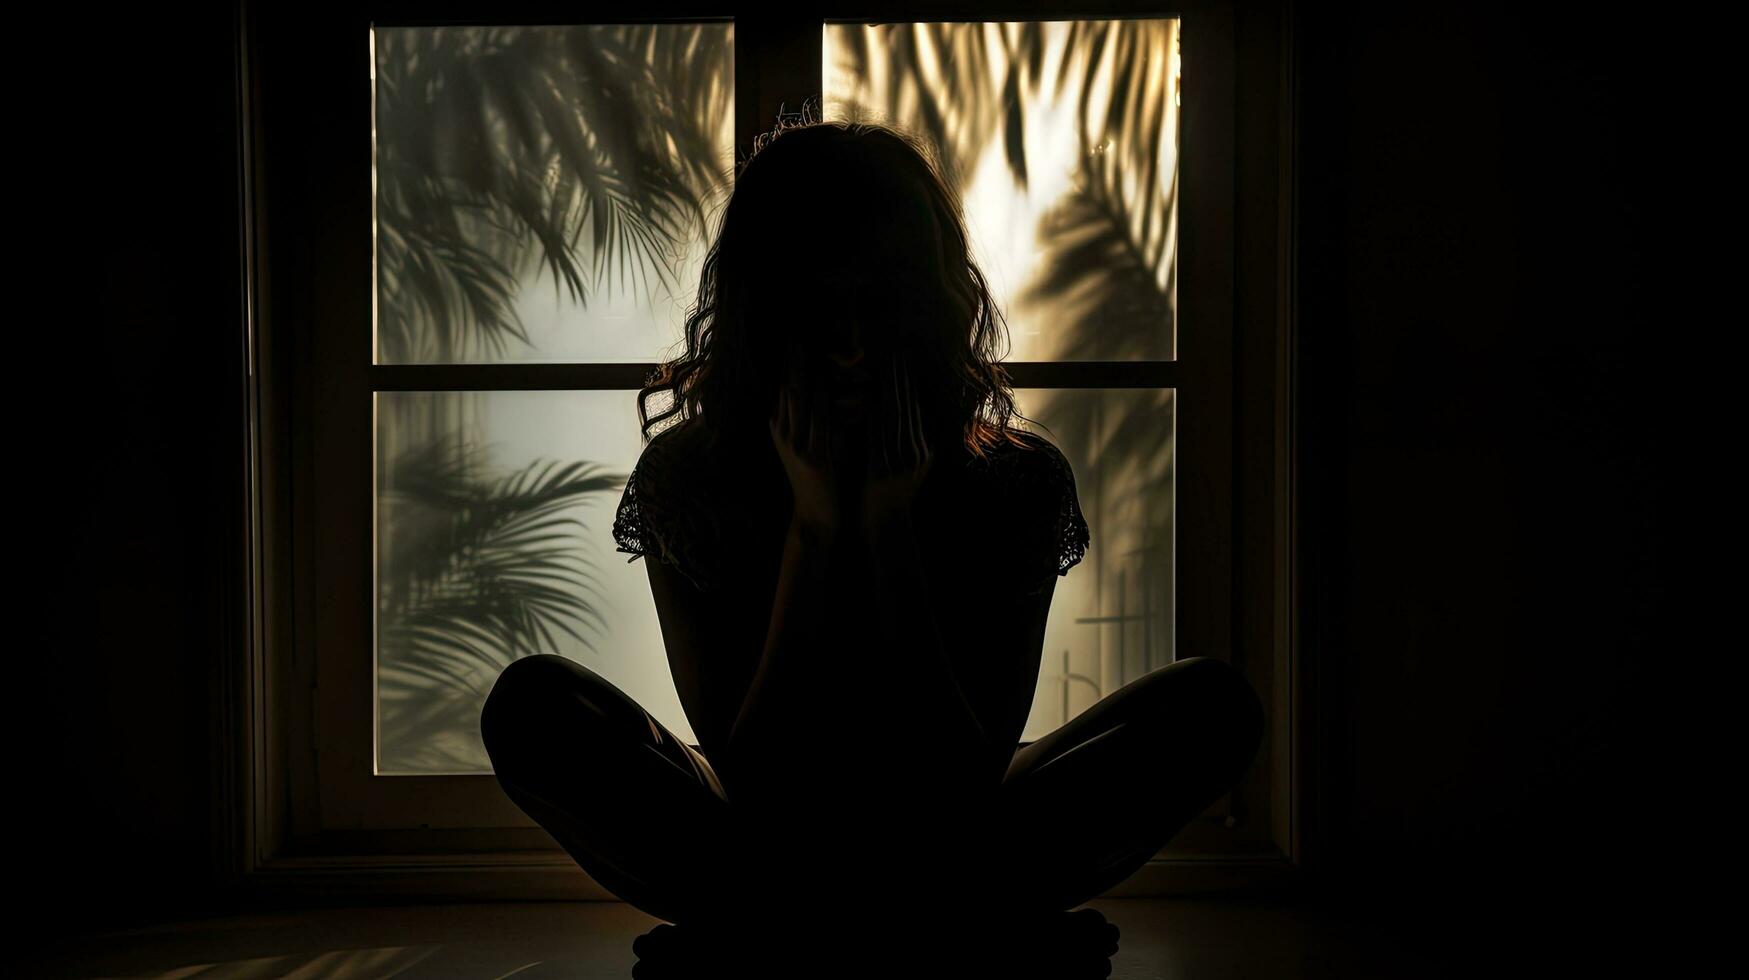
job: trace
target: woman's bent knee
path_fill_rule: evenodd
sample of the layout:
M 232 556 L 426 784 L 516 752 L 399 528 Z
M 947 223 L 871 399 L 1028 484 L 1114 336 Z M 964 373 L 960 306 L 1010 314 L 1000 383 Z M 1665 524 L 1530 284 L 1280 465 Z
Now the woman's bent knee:
M 555 654 L 532 654 L 513 661 L 501 671 L 495 686 L 519 690 L 528 689 L 549 689 L 553 686 L 574 683 L 578 677 L 591 674 L 586 667 L 568 658 Z
M 482 710 L 483 718 L 510 713 L 513 705 L 523 702 L 528 694 L 547 688 L 560 679 L 560 674 L 565 668 L 562 657 L 549 654 L 537 654 L 515 660 L 501 670 L 486 698 Z
M 482 707 L 480 721 L 482 738 L 490 755 L 495 744 L 503 744 L 504 736 L 546 720 L 555 703 L 555 696 L 593 687 L 599 676 L 582 665 L 556 654 L 534 654 L 513 661 L 500 672 Z
M 1183 725 L 1233 747 L 1236 755 L 1243 756 L 1243 764 L 1248 765 L 1259 746 L 1265 725 L 1265 710 L 1260 698 L 1242 672 L 1225 661 L 1210 657 L 1193 657 L 1179 660 L 1149 673 L 1140 680 L 1152 687 L 1160 703 L 1148 713 L 1149 718 Z
M 1236 767 L 1246 769 L 1254 759 L 1265 729 L 1265 710 L 1260 698 L 1242 672 L 1228 663 L 1211 658 L 1193 658 L 1205 665 L 1200 668 L 1208 678 L 1203 681 L 1207 696 L 1218 713 L 1215 723 L 1218 730 L 1224 733 L 1234 752 Z

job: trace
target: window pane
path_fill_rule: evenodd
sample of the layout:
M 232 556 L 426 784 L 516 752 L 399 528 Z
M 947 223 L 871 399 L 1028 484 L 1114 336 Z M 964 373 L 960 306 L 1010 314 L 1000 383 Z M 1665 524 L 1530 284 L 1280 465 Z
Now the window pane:
M 644 567 L 615 549 L 610 526 L 625 480 L 642 450 L 633 391 L 505 391 L 501 392 L 381 392 L 377 397 L 377 563 L 378 771 L 382 773 L 490 772 L 477 723 L 486 696 L 505 664 L 534 652 L 557 653 L 587 665 L 624 690 L 680 738 L 696 742 L 674 688 Z M 1038 421 L 1071 462 L 1093 540 L 1083 561 L 1056 583 L 1038 685 L 1023 739 L 1037 739 L 1131 679 L 1173 660 L 1174 449 L 1175 403 L 1171 389 L 1017 389 L 1017 409 Z
M 1168 359 L 1175 357 L 1179 132 L 1179 21 L 1175 19 L 985 23 L 827 24 L 824 28 L 824 114 L 828 119 L 882 121 L 926 138 L 939 148 L 946 172 L 963 197 L 975 257 L 1009 320 L 1014 361 Z
M 653 361 L 679 337 L 704 256 L 707 215 L 730 186 L 733 156 L 733 26 L 727 23 L 537 27 L 380 27 L 372 30 L 376 271 L 375 359 L 383 364 L 572 361 Z
M 1041 432 L 1061 449 L 1074 469 L 1080 505 L 1092 537 L 1084 560 L 1058 579 L 1047 624 L 1039 681 L 1022 740 L 1037 740 L 1128 682 L 1175 659 L 1175 463 L 1176 401 L 1173 389 L 1015 389 L 1018 411 L 1044 425 Z
M 557 653 L 583 663 L 624 690 L 681 737 L 695 742 L 675 692 L 643 563 L 615 549 L 610 526 L 627 477 L 642 450 L 633 391 L 380 392 L 377 394 L 377 565 L 378 771 L 382 773 L 490 772 L 478 725 L 480 709 L 503 667 L 524 654 Z

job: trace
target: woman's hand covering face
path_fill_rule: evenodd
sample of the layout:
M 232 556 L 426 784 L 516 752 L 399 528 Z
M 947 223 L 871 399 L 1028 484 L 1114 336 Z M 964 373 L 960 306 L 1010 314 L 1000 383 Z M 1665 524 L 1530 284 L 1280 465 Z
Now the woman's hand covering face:
M 833 437 L 830 407 L 820 396 L 817 386 L 804 382 L 795 384 L 793 371 L 790 381 L 779 386 L 774 413 L 768 424 L 773 445 L 781 460 L 790 484 L 794 505 L 793 518 L 811 530 L 834 534 L 841 520 L 838 483 L 831 455 Z
M 889 361 L 873 391 L 868 413 L 869 427 L 865 445 L 865 469 L 861 518 L 865 530 L 880 530 L 898 519 L 908 518 L 917 492 L 927 476 L 933 459 L 920 404 L 909 367 L 896 359 Z

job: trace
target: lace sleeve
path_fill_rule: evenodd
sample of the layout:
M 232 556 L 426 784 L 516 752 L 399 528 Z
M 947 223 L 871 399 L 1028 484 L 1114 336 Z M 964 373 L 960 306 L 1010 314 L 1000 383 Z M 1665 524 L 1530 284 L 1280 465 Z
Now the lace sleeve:
M 1056 575 L 1063 576 L 1083 559 L 1090 542 L 1090 531 L 1079 506 L 1078 494 L 1072 467 L 1060 451 L 1053 450 L 1051 454 L 1053 461 L 1051 481 L 1056 504 L 1054 570 Z
M 1090 532 L 1079 505 L 1078 494 L 1072 465 L 1057 447 L 1045 440 L 1037 439 L 1038 452 L 1025 454 L 1028 460 L 1011 475 L 1024 490 L 1025 524 L 1034 530 L 1026 538 L 1025 552 L 1014 565 L 1022 575 L 1021 590 L 1028 594 L 1036 594 L 1044 590 L 1055 577 L 1066 576 L 1069 570 L 1082 561 L 1090 542 Z
M 702 591 L 709 591 L 714 583 L 703 551 L 711 536 L 701 525 L 703 510 L 686 495 L 686 482 L 676 468 L 676 461 L 659 437 L 646 446 L 625 485 L 611 530 L 618 552 L 632 554 L 627 563 L 649 555 L 679 571 Z
M 1052 506 L 1054 514 L 1050 541 L 1053 547 L 1048 562 L 1048 572 L 1062 578 L 1083 559 L 1090 541 L 1090 531 L 1079 506 L 1078 494 L 1072 466 L 1062 452 L 1053 446 L 1046 451 L 1051 464 L 1044 471 L 1045 496 Z M 1045 586 L 1042 580 L 1033 591 L 1040 591 Z

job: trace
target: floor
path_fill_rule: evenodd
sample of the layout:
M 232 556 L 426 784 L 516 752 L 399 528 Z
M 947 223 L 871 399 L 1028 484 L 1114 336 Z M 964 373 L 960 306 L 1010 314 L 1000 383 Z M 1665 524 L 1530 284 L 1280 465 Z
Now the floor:
M 7 973 L 12 976 L 102 978 L 302 978 L 353 977 L 607 980 L 633 977 L 632 941 L 660 922 L 620 902 L 585 902 L 344 908 L 239 915 L 121 930 L 66 940 Z M 1346 916 L 1338 920 L 1280 901 L 1193 899 L 1103 899 L 1088 903 L 1121 929 L 1118 952 L 1108 960 L 1110 980 L 1179 980 L 1445 977 L 1447 968 Z M 822 962 L 809 975 L 834 977 L 833 963 Z M 844 950 L 847 963 L 857 951 Z

